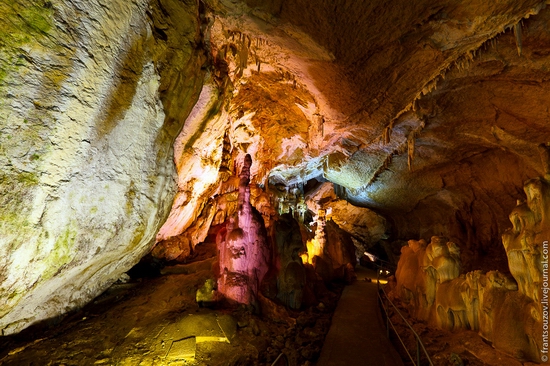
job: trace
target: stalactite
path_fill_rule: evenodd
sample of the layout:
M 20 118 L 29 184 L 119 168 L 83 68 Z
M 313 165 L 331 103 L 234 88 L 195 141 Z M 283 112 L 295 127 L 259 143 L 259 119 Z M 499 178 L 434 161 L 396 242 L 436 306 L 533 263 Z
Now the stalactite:
M 518 55 L 519 56 L 521 56 L 522 52 L 522 35 L 521 24 L 519 21 L 518 23 L 514 25 L 514 29 L 516 44 Z
M 384 144 L 388 144 L 390 143 L 391 131 L 390 127 L 388 126 L 384 129 L 383 138 Z
M 228 133 L 228 131 L 225 132 L 222 148 L 222 161 L 220 167 L 220 173 L 225 174 L 227 176 L 231 175 L 231 170 L 232 172 L 231 165 L 233 160 L 232 157 L 232 148 L 230 140 Z
M 415 111 L 419 110 L 419 106 L 418 99 L 415 99 L 412 104 L 412 108 L 413 112 L 417 112 Z
M 415 139 L 413 134 L 410 134 L 407 142 L 408 158 L 408 167 L 409 171 L 412 171 L 413 169 L 412 167 L 414 155 Z
M 241 36 L 241 42 L 239 52 L 239 64 L 237 74 L 240 78 L 242 75 L 248 64 L 248 49 L 247 45 L 245 41 L 244 34 L 242 38 Z
M 398 147 L 394 152 L 395 155 L 400 155 L 407 151 L 408 146 L 407 142 L 405 142 L 398 146 Z

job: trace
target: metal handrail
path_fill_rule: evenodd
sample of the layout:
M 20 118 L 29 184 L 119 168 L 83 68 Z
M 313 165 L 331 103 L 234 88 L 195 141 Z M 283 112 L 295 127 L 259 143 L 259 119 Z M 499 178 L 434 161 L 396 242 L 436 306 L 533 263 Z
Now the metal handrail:
M 380 268 L 385 269 L 389 269 L 395 271 L 397 268 L 397 266 L 392 263 L 389 262 L 379 258 L 376 260 L 382 264 L 376 264 L 376 261 L 375 264 Z
M 395 305 L 389 298 L 386 293 L 384 289 L 379 286 L 379 280 L 377 281 L 378 291 L 377 293 L 379 301 L 386 316 L 386 324 L 388 339 L 389 337 L 389 324 L 392 327 L 397 337 L 414 366 L 420 366 L 420 349 L 424 352 L 430 366 L 433 366 L 433 363 L 421 340 L 419 336 Z M 398 315 L 399 315 L 410 330 L 413 334 L 416 340 L 416 364 L 412 356 L 399 335 L 394 325 L 390 319 L 387 307 L 384 302 L 380 294 L 380 289 L 382 292 L 387 302 L 389 302 Z
M 284 365 L 282 363 L 287 366 L 288 366 L 288 360 L 287 356 L 283 353 L 280 353 L 279 355 L 271 365 L 272 366 L 280 366 Z M 283 363 L 278 362 L 280 361 Z

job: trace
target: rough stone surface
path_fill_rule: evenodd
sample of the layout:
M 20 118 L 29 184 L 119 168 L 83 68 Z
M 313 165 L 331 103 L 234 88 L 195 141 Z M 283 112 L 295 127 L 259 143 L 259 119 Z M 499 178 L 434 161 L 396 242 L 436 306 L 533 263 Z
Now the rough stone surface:
M 200 38 L 197 6 L 192 4 L 178 8 L 177 22 L 168 14 L 162 20 L 169 29 L 160 39 L 155 23 L 161 19 L 147 12 L 158 12 L 158 3 L 111 1 L 107 5 L 100 1 L 50 2 L 11 0 L 0 4 L 0 35 L 2 46 L 0 52 L 0 163 L 2 167 L 0 188 L 4 193 L 0 199 L 0 328 L 5 335 L 16 332 L 33 323 L 81 306 L 102 292 L 138 261 L 150 248 L 152 240 L 166 217 L 175 192 L 172 143 L 196 96 L 196 86 L 200 81 L 200 60 L 190 45 L 166 46 L 177 37 L 191 41 Z M 179 83 L 165 79 L 184 73 L 187 81 Z M 180 63 L 177 69 L 159 64 L 175 59 Z M 165 97 L 171 88 L 178 90 L 178 94 Z M 177 112 L 172 109 L 171 102 L 180 102 Z
M 196 348 L 196 339 L 197 338 L 193 337 L 188 338 L 172 342 L 170 349 L 167 355 L 167 359 L 172 361 L 181 360 L 192 360 L 195 358 Z
M 295 309 L 301 308 L 303 299 L 304 287 L 306 284 L 306 272 L 301 259 L 300 255 L 305 249 L 298 222 L 289 214 L 285 214 L 280 217 L 275 226 L 276 260 L 275 266 L 278 270 L 277 283 L 277 298 L 281 300 L 286 306 Z
M 250 204 L 250 189 L 249 184 L 252 161 L 250 155 L 246 155 L 239 176 L 240 176 L 237 212 L 229 218 L 225 229 L 218 234 L 217 239 L 219 258 L 219 266 L 218 289 L 226 298 L 244 304 L 256 304 L 259 289 L 262 282 L 271 265 L 271 249 L 267 241 L 267 235 L 263 221 L 260 215 Z

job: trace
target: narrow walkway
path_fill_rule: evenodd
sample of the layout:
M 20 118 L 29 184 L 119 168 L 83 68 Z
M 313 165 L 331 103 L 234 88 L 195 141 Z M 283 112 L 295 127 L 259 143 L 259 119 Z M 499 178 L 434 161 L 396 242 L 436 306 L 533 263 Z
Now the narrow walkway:
M 387 337 L 377 300 L 377 282 L 366 282 L 363 278 L 375 276 L 373 271 L 358 267 L 357 272 L 358 280 L 344 289 L 332 319 L 332 323 L 316 366 L 402 366 L 403 362 Z

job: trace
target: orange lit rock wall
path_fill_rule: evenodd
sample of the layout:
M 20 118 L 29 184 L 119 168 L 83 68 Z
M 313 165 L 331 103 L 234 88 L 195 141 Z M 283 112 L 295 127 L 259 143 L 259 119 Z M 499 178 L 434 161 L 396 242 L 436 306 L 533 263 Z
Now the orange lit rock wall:
M 509 217 L 513 227 L 507 230 L 501 238 L 507 255 L 511 276 L 497 271 L 484 272 L 480 270 L 460 274 L 459 246 L 440 237 L 432 237 L 431 242 L 410 240 L 407 246 L 403 247 L 396 275 L 397 285 L 395 293 L 408 307 L 415 317 L 429 322 L 433 325 L 452 330 L 463 329 L 476 330 L 496 347 L 516 357 L 539 361 L 545 347 L 543 343 L 543 313 L 548 314 L 548 291 L 544 290 L 548 283 L 548 236 L 550 232 L 550 223 L 546 222 L 550 203 L 549 183 L 545 176 L 526 181 L 524 188 L 526 200 L 520 201 Z M 541 150 L 546 153 L 545 145 Z

